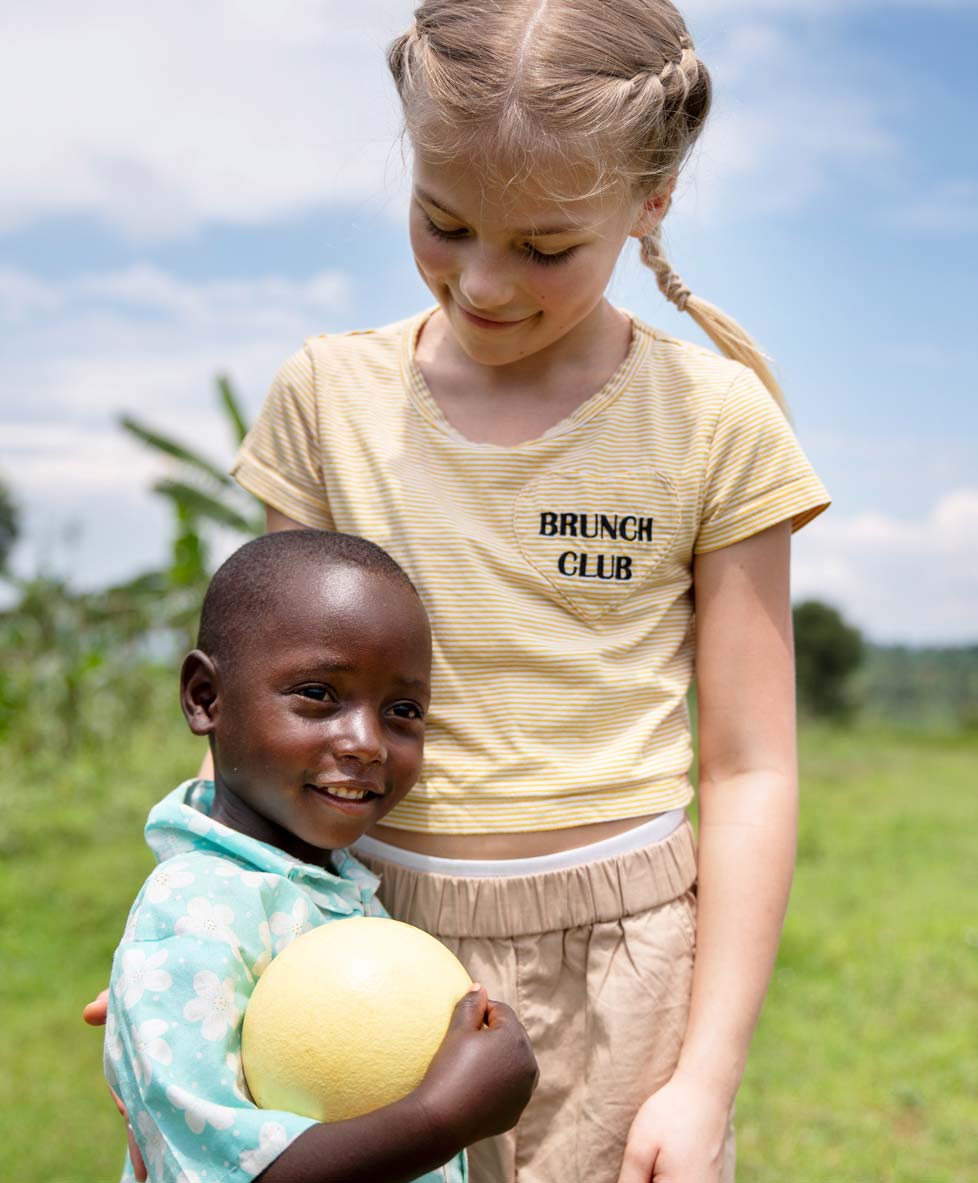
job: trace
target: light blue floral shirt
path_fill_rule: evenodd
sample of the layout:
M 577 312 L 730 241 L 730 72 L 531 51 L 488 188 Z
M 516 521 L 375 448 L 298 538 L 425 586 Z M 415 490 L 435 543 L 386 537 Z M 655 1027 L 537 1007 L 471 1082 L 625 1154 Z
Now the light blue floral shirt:
M 125 1103 L 153 1183 L 249 1183 L 315 1121 L 288 1112 L 259 1109 L 250 1098 L 242 1075 L 240 1043 L 243 1014 L 258 977 L 276 954 L 303 932 L 342 917 L 386 914 L 376 895 L 378 879 L 346 851 L 333 852 L 333 871 L 305 863 L 209 818 L 215 788 L 211 781 L 193 780 L 181 785 L 150 811 L 145 838 L 159 861 L 134 903 L 113 963 L 104 1057 L 106 1076 Z M 467 1171 L 463 1154 L 439 1170 L 423 1176 L 424 1183 L 465 1183 Z M 122 1180 L 134 1179 L 128 1164 Z

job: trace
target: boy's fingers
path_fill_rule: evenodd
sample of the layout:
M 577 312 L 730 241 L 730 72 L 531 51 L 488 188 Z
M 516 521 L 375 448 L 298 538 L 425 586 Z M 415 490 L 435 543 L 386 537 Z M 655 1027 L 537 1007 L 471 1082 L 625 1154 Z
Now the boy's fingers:
M 106 988 L 93 1000 L 86 1005 L 83 1011 L 83 1020 L 90 1025 L 97 1026 L 105 1026 L 109 993 Z
M 488 1000 L 486 1021 L 486 1025 L 490 1028 L 498 1028 L 509 1025 L 516 1019 L 515 1013 L 507 1004 L 493 1000 Z
M 147 1169 L 139 1147 L 135 1139 L 133 1128 L 128 1119 L 128 1114 L 123 1102 L 114 1089 L 109 1086 L 110 1093 L 119 1112 L 126 1120 L 126 1129 L 129 1155 L 137 1183 L 146 1183 L 148 1175 Z
M 487 995 L 484 987 L 474 983 L 456 1005 L 451 1020 L 450 1027 L 477 1030 L 482 1027 L 485 1019 L 487 1003 Z
M 134 1176 L 138 1183 L 146 1183 L 148 1172 L 139 1147 L 135 1140 L 134 1133 L 131 1124 L 127 1122 L 127 1136 L 129 1155 L 132 1164 Z

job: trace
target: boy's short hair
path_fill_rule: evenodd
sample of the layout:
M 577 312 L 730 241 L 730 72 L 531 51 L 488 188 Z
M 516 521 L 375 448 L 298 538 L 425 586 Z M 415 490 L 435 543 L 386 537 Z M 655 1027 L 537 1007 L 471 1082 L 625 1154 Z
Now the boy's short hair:
M 420 600 L 416 589 L 407 574 L 385 550 L 362 537 L 319 529 L 298 529 L 269 533 L 244 544 L 222 564 L 212 578 L 203 603 L 196 647 L 219 661 L 232 662 L 240 647 L 248 642 L 261 618 L 274 610 L 281 597 L 283 585 L 305 569 L 313 567 L 320 572 L 337 566 L 354 567 L 393 579 Z

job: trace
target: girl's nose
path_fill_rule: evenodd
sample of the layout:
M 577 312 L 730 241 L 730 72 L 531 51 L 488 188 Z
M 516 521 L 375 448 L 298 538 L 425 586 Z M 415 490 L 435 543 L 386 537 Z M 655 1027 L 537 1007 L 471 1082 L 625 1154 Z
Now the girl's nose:
M 335 721 L 337 725 L 331 737 L 331 748 L 336 758 L 348 757 L 355 759 L 362 764 L 383 763 L 387 757 L 386 745 L 382 726 L 373 711 L 363 709 L 344 712 L 343 716 Z
M 485 251 L 473 251 L 463 267 L 459 279 L 459 292 L 471 310 L 477 313 L 503 308 L 513 302 L 514 286 L 499 261 Z

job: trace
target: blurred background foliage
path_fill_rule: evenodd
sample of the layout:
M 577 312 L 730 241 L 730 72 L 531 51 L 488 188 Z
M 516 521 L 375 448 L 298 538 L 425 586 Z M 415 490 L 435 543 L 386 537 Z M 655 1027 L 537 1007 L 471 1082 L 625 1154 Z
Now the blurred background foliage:
M 978 1025 L 978 853 L 978 647 L 918 649 L 872 645 L 830 605 L 811 601 L 795 606 L 802 795 L 798 871 L 781 953 L 738 1105 L 741 1178 L 752 1183 L 964 1183 L 972 1180 L 978 1125 L 978 1062 L 972 1041 Z M 0 483 L 0 576 L 8 605 L 0 614 L 0 941 L 4 953 L 0 1003 L 6 1021 L 0 1029 L 0 1107 L 13 1115 L 4 1152 L 7 1174 L 23 1183 L 84 1183 L 117 1176 L 124 1149 L 122 1129 L 101 1084 L 101 1037 L 80 1025 L 80 1007 L 102 987 L 130 902 L 152 862 L 140 836 L 149 805 L 198 767 L 204 748 L 185 728 L 177 703 L 176 674 L 182 654 L 192 643 L 199 607 L 218 545 L 262 530 L 262 508 L 226 475 L 226 463 L 126 416 L 119 423 L 138 445 L 165 459 L 167 474 L 153 486 L 173 511 L 169 562 L 115 587 L 81 590 L 60 574 L 16 575 L 8 562 L 21 528 L 15 492 Z M 217 399 L 234 446 L 246 426 L 230 384 L 218 378 Z

